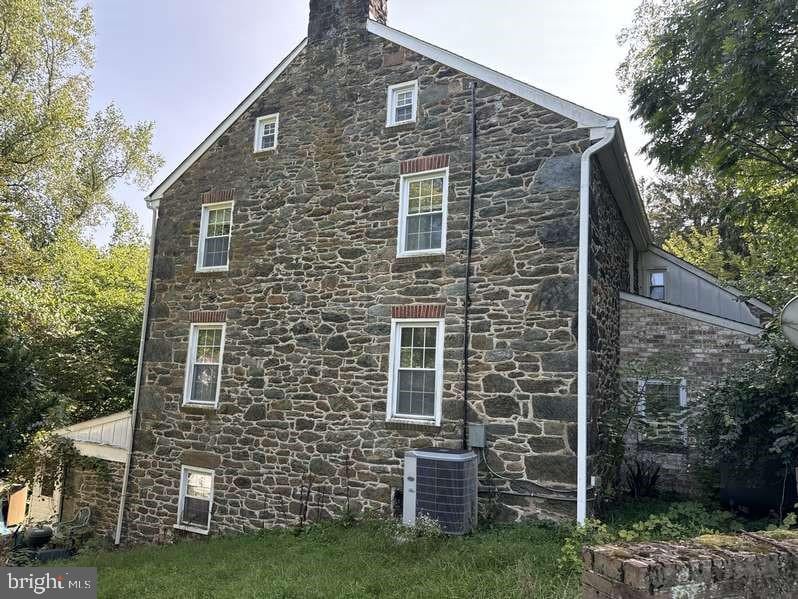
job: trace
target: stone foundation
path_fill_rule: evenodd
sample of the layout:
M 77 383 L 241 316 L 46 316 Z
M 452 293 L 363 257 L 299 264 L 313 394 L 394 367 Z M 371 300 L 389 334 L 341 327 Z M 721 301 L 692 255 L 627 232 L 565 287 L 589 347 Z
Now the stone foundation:
M 775 532 L 735 536 L 708 535 L 685 543 L 653 543 L 612 545 L 584 549 L 583 554 L 583 599 L 794 599 L 798 594 L 798 533 Z

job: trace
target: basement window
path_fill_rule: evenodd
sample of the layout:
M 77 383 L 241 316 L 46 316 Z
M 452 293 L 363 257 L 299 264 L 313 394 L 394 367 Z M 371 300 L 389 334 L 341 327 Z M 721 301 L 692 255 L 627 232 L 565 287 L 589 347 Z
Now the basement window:
M 665 300 L 666 295 L 665 278 L 665 271 L 649 271 L 649 297 L 658 300 Z
M 225 202 L 206 205 L 202 207 L 200 230 L 200 237 L 198 247 L 197 272 L 223 271 L 229 270 L 229 252 L 232 224 L 233 202 Z
M 190 331 L 183 404 L 216 407 L 218 403 L 219 396 L 225 332 L 225 326 L 222 322 L 213 324 L 192 324 Z
M 387 126 L 395 126 L 416 121 L 417 113 L 418 81 L 413 81 L 389 86 L 388 91 L 387 114 Z
M 441 420 L 441 404 L 442 392 L 444 319 L 420 319 L 416 320 L 394 319 L 392 323 L 389 362 L 389 386 L 387 420 L 439 425 Z
M 420 255 L 445 254 L 448 186 L 448 169 L 424 173 L 402 176 L 400 183 L 400 207 L 397 256 L 402 257 Z
M 258 117 L 256 121 L 256 126 L 254 148 L 255 152 L 267 151 L 276 149 L 278 140 L 279 120 L 279 113 Z
M 207 535 L 209 529 L 212 510 L 214 481 L 214 471 L 206 469 L 186 466 L 182 466 L 179 500 L 178 520 L 176 527 Z

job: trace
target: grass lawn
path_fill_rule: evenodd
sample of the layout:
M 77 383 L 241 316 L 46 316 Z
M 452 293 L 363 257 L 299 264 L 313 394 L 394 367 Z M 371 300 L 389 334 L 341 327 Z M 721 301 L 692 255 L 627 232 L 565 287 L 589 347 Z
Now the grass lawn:
M 555 528 L 533 524 L 514 525 L 482 531 L 464 538 L 418 538 L 398 543 L 386 526 L 375 522 L 363 522 L 349 528 L 336 524 L 317 525 L 302 533 L 291 531 L 265 531 L 260 534 L 186 542 L 168 546 L 138 547 L 130 550 L 81 554 L 68 566 L 98 566 L 99 596 L 110 598 L 177 598 L 292 597 L 311 598 L 398 597 L 473 598 L 521 597 L 570 599 L 578 596 L 579 582 L 577 576 L 561 577 L 556 565 L 564 535 Z

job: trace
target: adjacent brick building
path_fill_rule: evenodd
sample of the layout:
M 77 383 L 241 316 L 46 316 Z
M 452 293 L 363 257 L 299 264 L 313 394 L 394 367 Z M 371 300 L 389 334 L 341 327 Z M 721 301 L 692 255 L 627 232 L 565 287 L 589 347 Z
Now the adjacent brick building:
M 500 516 L 557 518 L 588 509 L 588 442 L 578 456 L 578 438 L 618 391 L 621 347 L 621 293 L 638 293 L 651 238 L 617 122 L 387 27 L 387 0 L 312 0 L 308 38 L 147 198 L 155 213 L 151 276 L 132 449 L 125 481 L 121 542 L 165 540 L 176 534 L 235 532 L 294 522 L 311 495 L 315 513 L 331 517 L 349 508 L 390 510 L 402 485 L 403 452 L 425 446 L 460 447 L 465 441 L 464 420 L 487 425 L 486 460 L 498 477 L 485 471 L 484 489 L 498 491 Z M 471 274 L 466 335 L 466 266 Z M 464 343 L 468 353 L 468 391 L 465 395 Z

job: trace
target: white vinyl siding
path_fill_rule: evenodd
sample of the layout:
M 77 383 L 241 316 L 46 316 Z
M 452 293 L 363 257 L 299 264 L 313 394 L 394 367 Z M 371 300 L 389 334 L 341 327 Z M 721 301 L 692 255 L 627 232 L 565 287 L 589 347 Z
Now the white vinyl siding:
M 223 357 L 225 330 L 225 324 L 191 324 L 183 403 L 188 404 L 214 407 L 218 404 L 221 376 L 221 369 Z
M 214 471 L 206 469 L 186 466 L 182 466 L 181 474 L 177 527 L 205 534 L 209 531 L 212 511 L 214 484 Z
M 229 253 L 232 225 L 233 202 L 210 204 L 202 207 L 200 230 L 200 237 L 198 248 L 197 271 L 223 271 L 228 269 L 229 263 Z
M 417 117 L 418 89 L 418 85 L 417 80 L 390 86 L 388 90 L 387 113 L 387 126 L 392 126 L 415 122 Z
M 389 390 L 387 420 L 422 422 L 430 424 L 440 424 L 443 368 L 443 347 L 444 319 L 429 319 L 411 320 L 395 319 L 392 324 L 390 355 Z
M 278 143 L 279 123 L 279 113 L 259 117 L 256 121 L 254 148 L 255 152 L 272 150 L 276 148 Z
M 400 183 L 400 208 L 398 250 L 398 257 L 407 256 L 445 253 L 447 220 L 448 176 L 448 169 L 437 171 L 403 176 Z

